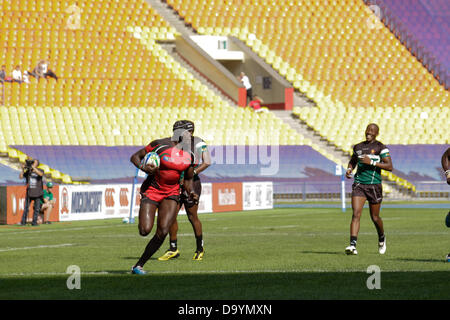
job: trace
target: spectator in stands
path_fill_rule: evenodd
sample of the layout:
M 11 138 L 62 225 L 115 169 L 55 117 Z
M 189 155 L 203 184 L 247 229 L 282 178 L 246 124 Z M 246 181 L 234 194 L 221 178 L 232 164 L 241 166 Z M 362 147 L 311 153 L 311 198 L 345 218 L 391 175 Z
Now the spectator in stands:
M 246 103 L 247 103 L 252 100 L 252 86 L 249 80 L 249 79 L 244 72 L 241 72 L 239 78 L 241 82 L 244 86 L 246 90 L 247 96 Z
M 13 71 L 12 74 L 12 81 L 15 82 L 21 83 L 23 82 L 22 73 L 18 64 Z
M 2 65 L 0 72 L 0 82 L 4 83 L 5 82 L 11 82 L 12 80 L 12 78 L 11 77 L 6 75 L 6 66 L 4 65 Z
M 51 77 L 54 78 L 57 82 L 58 78 L 54 72 L 50 69 L 49 68 L 49 61 L 45 60 L 41 60 L 33 70 L 33 72 L 29 72 L 29 74 L 36 78 L 39 82 L 40 78 L 43 78 Z
M 262 112 L 264 111 L 261 106 L 261 103 L 263 103 L 263 101 L 260 97 L 255 95 L 253 99 L 250 101 L 249 106 L 249 107 L 253 108 L 253 110 L 257 113 Z
M 45 224 L 51 224 L 50 219 L 51 213 L 53 208 L 54 208 L 56 201 L 54 198 L 52 191 L 53 183 L 49 181 L 46 185 L 47 189 L 44 189 L 43 193 L 43 197 L 41 201 L 41 212 L 44 216 L 44 220 L 43 220 Z
M 23 82 L 28 84 L 29 82 L 30 84 L 28 72 L 26 71 L 24 71 L 23 78 Z
M 40 211 L 41 206 L 41 202 L 43 195 L 43 179 L 44 171 L 38 168 L 39 160 L 35 159 L 27 159 L 22 166 L 22 170 L 19 176 L 20 179 L 26 179 L 26 187 L 27 185 L 24 211 L 20 225 L 26 225 L 29 208 L 31 204 L 31 201 L 34 201 L 34 211 L 32 225 L 37 226 L 38 225 L 37 221 Z
M 4 83 L 6 78 L 6 66 L 4 65 L 1 66 L 0 75 L 0 82 Z

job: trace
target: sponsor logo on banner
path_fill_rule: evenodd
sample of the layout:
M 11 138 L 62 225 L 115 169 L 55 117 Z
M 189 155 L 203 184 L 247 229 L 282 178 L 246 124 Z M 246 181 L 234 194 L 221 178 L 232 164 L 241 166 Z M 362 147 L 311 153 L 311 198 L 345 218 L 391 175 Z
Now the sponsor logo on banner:
M 128 196 L 129 189 L 127 188 L 120 188 L 120 195 L 119 199 L 120 205 L 121 207 L 125 207 L 129 205 Z
M 14 194 L 13 194 L 11 198 L 12 204 L 12 214 L 15 216 L 17 213 L 17 207 L 18 207 L 16 202 L 16 198 Z
M 26 190 L 26 186 L 6 186 L 6 195 L 7 199 L 6 204 L 6 224 L 15 224 L 20 222 L 24 211 L 25 205 Z M 33 208 L 30 211 L 29 216 L 32 216 Z
M 206 183 L 202 184 L 202 191 L 199 203 L 199 208 L 198 212 L 200 213 L 204 213 L 209 212 L 207 213 L 213 212 L 212 199 L 212 184 L 210 183 Z
M 71 210 L 73 214 L 74 213 L 99 212 L 101 212 L 102 208 L 102 191 L 82 191 L 80 192 L 72 192 Z
M 218 194 L 219 204 L 220 206 L 231 205 L 236 205 L 236 189 L 234 188 L 229 188 L 231 189 L 226 188 L 224 189 L 219 189 Z
M 61 214 L 65 214 L 64 213 L 68 214 L 69 212 L 69 207 L 68 209 L 69 203 L 69 196 L 68 189 L 65 187 L 63 187 L 61 194 Z
M 106 188 L 105 191 L 105 204 L 107 208 L 114 207 L 114 195 L 115 191 L 114 188 Z
M 267 209 L 273 208 L 273 186 L 272 182 L 243 182 L 244 202 L 244 210 L 248 210 Z
M 242 183 L 212 183 L 212 189 L 213 193 L 212 195 L 213 211 L 216 212 L 235 211 L 239 211 L 243 209 L 242 196 Z

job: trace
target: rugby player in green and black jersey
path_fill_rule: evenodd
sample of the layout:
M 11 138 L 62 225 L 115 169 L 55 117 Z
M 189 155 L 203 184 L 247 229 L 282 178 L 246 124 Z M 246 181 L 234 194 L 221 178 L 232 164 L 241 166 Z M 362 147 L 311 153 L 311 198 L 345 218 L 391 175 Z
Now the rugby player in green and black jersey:
M 370 215 L 378 234 L 378 249 L 380 254 L 386 253 L 386 240 L 383 226 L 383 222 L 380 216 L 379 217 L 382 198 L 381 170 L 393 171 L 393 167 L 392 162 L 388 148 L 382 143 L 376 140 L 379 133 L 379 126 L 371 122 L 367 127 L 365 132 L 366 140 L 354 146 L 353 153 L 346 172 L 346 177 L 351 178 L 352 171 L 356 168 L 357 170 L 352 187 L 352 205 L 353 213 L 350 228 L 350 245 L 345 249 L 346 255 L 357 254 L 356 246 L 358 233 L 360 228 L 360 219 L 365 201 L 369 202 Z

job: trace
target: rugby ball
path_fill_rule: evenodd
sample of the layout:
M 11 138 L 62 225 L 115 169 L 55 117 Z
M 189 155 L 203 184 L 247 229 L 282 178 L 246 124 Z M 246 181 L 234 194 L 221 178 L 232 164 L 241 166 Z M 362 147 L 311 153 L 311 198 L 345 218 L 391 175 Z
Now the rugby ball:
M 161 166 L 160 165 L 160 158 L 158 154 L 154 152 L 147 153 L 143 160 L 143 163 L 144 165 L 151 164 L 157 167 Z

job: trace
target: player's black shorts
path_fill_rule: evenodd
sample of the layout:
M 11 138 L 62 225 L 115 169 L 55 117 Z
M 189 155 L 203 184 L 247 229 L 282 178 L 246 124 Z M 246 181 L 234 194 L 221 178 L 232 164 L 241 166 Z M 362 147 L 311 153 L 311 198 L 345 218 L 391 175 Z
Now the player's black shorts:
M 366 184 L 354 183 L 352 186 L 352 197 L 364 197 L 368 200 L 369 204 L 377 204 L 381 203 L 383 198 L 382 191 L 382 185 L 380 184 Z
M 188 199 L 188 195 L 183 186 L 181 186 L 181 204 L 184 204 L 185 208 L 189 208 L 195 205 L 196 204 L 192 201 L 189 201 Z M 202 189 L 201 183 L 200 179 L 198 179 L 193 181 L 193 191 L 200 197 Z
M 160 203 L 160 202 L 165 199 L 167 199 L 175 201 L 178 203 L 180 203 L 181 202 L 180 197 L 180 195 L 171 195 L 164 198 L 161 198 L 160 201 L 153 200 L 149 198 L 148 197 L 145 193 L 141 193 L 141 203 L 145 201 L 149 202 L 156 205 L 158 208 Z

